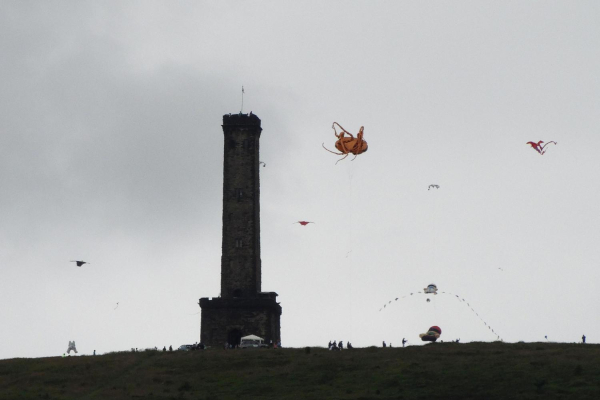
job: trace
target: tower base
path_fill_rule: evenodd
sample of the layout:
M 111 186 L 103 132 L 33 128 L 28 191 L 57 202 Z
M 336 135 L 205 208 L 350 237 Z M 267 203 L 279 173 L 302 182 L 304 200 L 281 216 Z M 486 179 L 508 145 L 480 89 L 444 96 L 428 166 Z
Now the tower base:
M 259 293 L 259 298 L 233 298 L 229 299 L 221 298 L 201 298 L 199 302 L 201 309 L 201 332 L 200 339 L 203 344 L 214 347 L 222 347 L 226 345 L 236 345 L 240 343 L 240 338 L 249 335 L 255 335 L 264 339 L 266 344 L 280 342 L 280 318 L 283 308 L 275 301 L 277 293 Z

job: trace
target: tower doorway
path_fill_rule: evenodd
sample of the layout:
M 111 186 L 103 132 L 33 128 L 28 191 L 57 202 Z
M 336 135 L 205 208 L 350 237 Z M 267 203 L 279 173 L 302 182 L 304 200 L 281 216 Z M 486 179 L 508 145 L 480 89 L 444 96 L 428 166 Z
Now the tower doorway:
M 228 333 L 228 341 L 229 345 L 231 345 L 236 346 L 240 344 L 242 335 L 240 330 L 238 329 L 231 329 Z

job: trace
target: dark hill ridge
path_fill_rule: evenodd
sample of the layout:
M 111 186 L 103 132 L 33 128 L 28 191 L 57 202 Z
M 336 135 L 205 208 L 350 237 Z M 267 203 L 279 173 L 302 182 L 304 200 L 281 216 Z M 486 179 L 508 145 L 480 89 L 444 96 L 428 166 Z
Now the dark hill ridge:
M 174 352 L 150 351 L 134 353 L 123 352 L 97 356 L 60 357 L 0 360 L 0 399 L 278 399 L 572 399 L 600 399 L 600 345 L 547 343 L 522 343 L 510 344 L 496 343 L 440 343 L 404 348 L 364 348 L 334 352 L 322 348 L 231 350 L 214 349 L 192 352 Z

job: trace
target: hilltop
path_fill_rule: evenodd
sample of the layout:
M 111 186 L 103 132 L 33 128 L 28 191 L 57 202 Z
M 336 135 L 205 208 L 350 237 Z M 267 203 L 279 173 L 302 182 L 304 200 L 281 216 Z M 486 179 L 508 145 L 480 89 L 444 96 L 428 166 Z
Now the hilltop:
M 548 343 L 521 343 L 511 344 L 496 342 L 492 343 L 440 343 L 402 348 L 364 348 L 334 352 L 322 348 L 233 350 L 211 349 L 205 351 L 183 352 L 148 351 L 135 353 L 124 352 L 95 356 L 59 357 L 32 359 L 12 359 L 0 361 L 0 399 L 269 399 L 578 399 L 600 399 L 600 345 Z

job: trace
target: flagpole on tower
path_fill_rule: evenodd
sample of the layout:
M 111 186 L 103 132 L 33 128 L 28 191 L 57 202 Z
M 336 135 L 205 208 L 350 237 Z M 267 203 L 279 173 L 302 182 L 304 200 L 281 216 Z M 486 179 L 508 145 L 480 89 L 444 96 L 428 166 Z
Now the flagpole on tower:
M 243 111 L 243 100 L 244 92 L 244 88 L 242 85 L 242 96 L 241 109 L 240 113 L 244 112 Z

